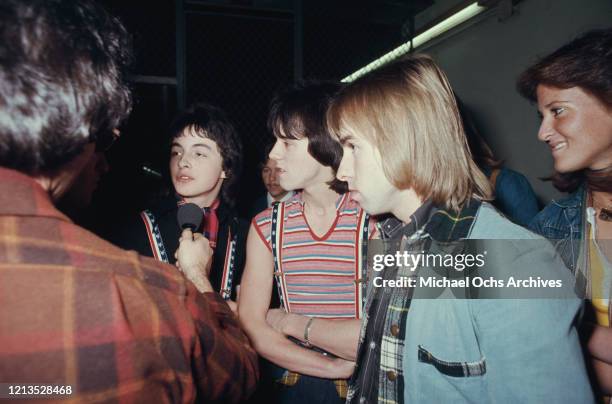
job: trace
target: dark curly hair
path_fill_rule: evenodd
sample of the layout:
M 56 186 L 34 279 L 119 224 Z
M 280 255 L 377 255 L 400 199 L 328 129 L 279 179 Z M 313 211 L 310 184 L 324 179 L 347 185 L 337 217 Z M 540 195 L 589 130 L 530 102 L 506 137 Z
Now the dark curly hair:
M 341 83 L 314 81 L 303 81 L 276 94 L 271 102 L 268 118 L 268 128 L 278 138 L 300 139 L 305 138 L 309 139 L 308 151 L 312 157 L 324 166 L 331 167 L 336 174 L 342 158 L 343 152 L 340 144 L 329 132 L 326 122 L 326 114 L 333 97 L 341 88 Z M 335 179 L 329 182 L 330 188 L 339 193 L 347 193 L 348 187 L 346 182 Z
M 87 142 L 104 142 L 128 115 L 131 109 L 131 96 L 125 80 L 127 67 L 131 59 L 131 48 L 128 34 L 119 20 L 111 16 L 93 0 L 3 0 L 0 5 L 0 165 L 33 175 L 52 171 L 61 167 L 79 154 Z
M 178 137 L 183 136 L 186 129 L 190 129 L 199 136 L 214 141 L 218 146 L 222 159 L 222 166 L 227 178 L 224 181 L 220 192 L 222 201 L 229 206 L 234 207 L 242 168 L 242 143 L 234 127 L 223 110 L 217 107 L 203 103 L 198 103 L 191 106 L 175 118 L 170 128 L 170 144 Z

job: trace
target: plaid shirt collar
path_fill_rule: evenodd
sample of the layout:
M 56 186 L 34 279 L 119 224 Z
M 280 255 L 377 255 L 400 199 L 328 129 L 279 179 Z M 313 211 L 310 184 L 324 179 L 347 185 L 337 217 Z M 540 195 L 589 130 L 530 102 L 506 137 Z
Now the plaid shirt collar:
M 68 222 L 72 222 L 69 218 L 56 209 L 52 201 L 50 196 L 35 179 L 17 171 L 0 167 L 0 215 L 17 216 L 40 216 L 56 218 Z
M 422 204 L 411 216 L 411 221 L 406 224 L 393 216 L 379 223 L 380 234 L 383 239 L 399 239 L 403 236 L 408 237 L 412 236 L 417 230 L 421 230 L 435 240 L 447 242 L 467 238 L 477 211 L 480 206 L 481 202 L 472 197 L 463 207 L 460 212 L 452 211 L 445 208 L 437 206 L 429 199 Z
M 438 210 L 430 199 L 427 199 L 410 217 L 411 221 L 407 224 L 393 216 L 390 217 L 379 224 L 380 231 L 382 239 L 401 239 L 402 236 L 409 237 L 429 221 L 430 217 Z
M 357 367 L 351 379 L 347 397 L 347 403 L 404 403 L 403 357 L 406 323 L 413 289 L 393 288 L 390 293 L 381 293 L 385 290 L 381 288 L 368 295 L 367 313 L 363 320 L 358 350 Z M 428 200 L 413 214 L 410 223 L 404 224 L 393 217 L 380 223 L 381 235 L 388 243 L 386 247 L 395 248 L 395 251 L 414 248 L 418 251 L 429 248 L 430 244 L 426 240 L 444 242 L 459 240 L 468 236 L 481 202 L 471 198 L 459 212 L 449 211 L 442 207 L 437 207 Z M 395 271 L 386 271 L 384 276 L 392 278 L 414 275 L 399 269 Z

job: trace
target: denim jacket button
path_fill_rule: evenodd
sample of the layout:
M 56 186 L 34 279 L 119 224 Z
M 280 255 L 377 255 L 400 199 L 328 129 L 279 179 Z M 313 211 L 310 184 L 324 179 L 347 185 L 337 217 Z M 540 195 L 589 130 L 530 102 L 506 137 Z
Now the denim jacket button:
M 392 326 L 391 324 L 390 330 L 391 334 L 395 337 L 397 337 L 399 335 L 400 331 L 399 326 L 397 324 L 393 324 Z
M 393 381 L 395 381 L 397 379 L 397 375 L 396 372 L 392 371 L 388 371 L 387 374 L 387 376 L 388 380 Z

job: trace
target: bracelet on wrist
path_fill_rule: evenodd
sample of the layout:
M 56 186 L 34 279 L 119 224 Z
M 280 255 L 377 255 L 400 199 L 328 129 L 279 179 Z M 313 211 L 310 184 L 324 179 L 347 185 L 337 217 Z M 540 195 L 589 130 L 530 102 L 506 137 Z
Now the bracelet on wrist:
M 310 342 L 309 337 L 310 330 L 312 326 L 315 319 L 314 317 L 311 317 L 306 324 L 304 331 L 304 346 L 309 347 L 309 348 L 313 346 L 312 345 Z

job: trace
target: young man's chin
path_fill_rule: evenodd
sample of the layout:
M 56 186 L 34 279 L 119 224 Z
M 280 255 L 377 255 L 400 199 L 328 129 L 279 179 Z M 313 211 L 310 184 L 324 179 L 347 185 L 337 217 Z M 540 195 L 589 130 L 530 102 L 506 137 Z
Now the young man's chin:
M 189 198 L 202 197 L 207 195 L 211 193 L 211 191 L 186 189 L 179 187 L 175 187 L 175 192 L 180 196 L 184 198 Z
M 351 198 L 355 201 L 358 202 L 361 208 L 369 214 L 372 215 L 377 213 L 374 213 L 374 210 L 371 205 L 369 205 L 367 200 L 364 199 L 362 195 L 360 195 L 360 196 L 356 198 Z
M 179 183 L 181 182 L 174 184 L 174 187 L 177 193 L 182 194 L 196 195 L 196 194 L 200 193 L 198 189 L 194 188 L 193 185 L 194 184 Z
M 372 216 L 381 215 L 389 213 L 389 209 L 386 209 L 382 206 L 378 205 L 377 207 L 375 203 L 374 203 L 362 197 L 359 203 L 362 209 Z
M 274 193 L 270 193 L 270 194 L 274 199 L 279 200 L 283 198 L 287 193 L 288 192 L 278 192 Z

